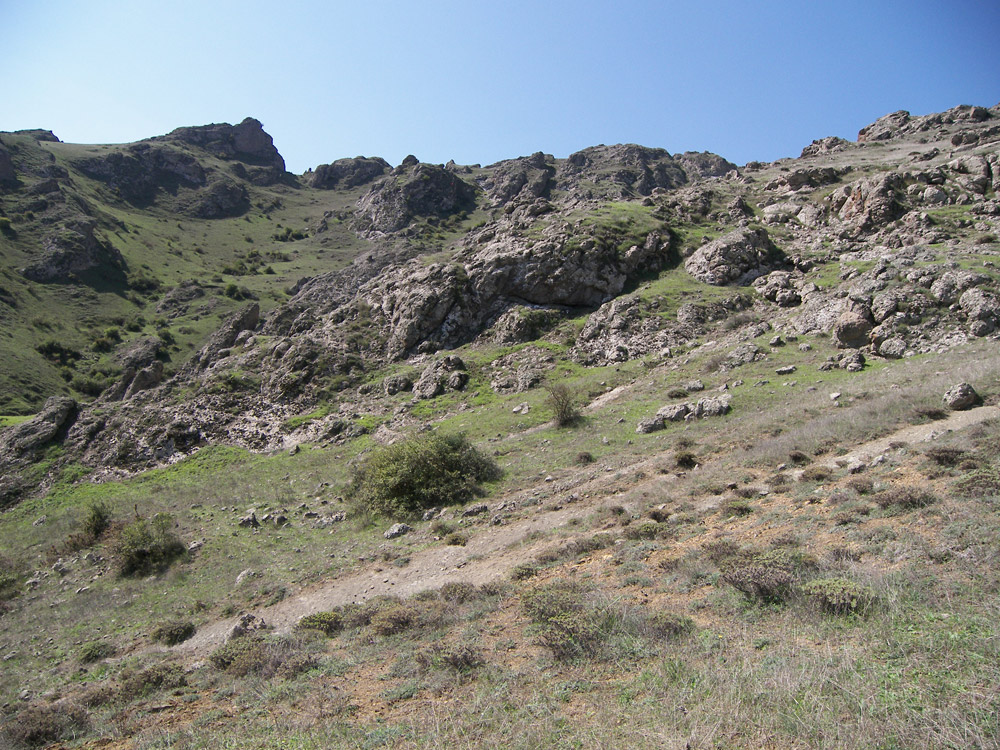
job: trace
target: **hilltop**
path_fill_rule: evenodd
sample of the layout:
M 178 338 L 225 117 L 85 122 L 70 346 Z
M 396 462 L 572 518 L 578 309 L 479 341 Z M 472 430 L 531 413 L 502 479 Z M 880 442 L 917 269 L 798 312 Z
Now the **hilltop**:
M 987 688 L 996 671 L 997 412 L 1000 315 L 1000 107 L 959 106 L 940 114 L 893 113 L 859 130 L 857 141 L 821 137 L 794 158 L 736 166 L 720 156 L 627 144 L 591 147 L 561 159 L 541 152 L 484 166 L 344 157 L 293 176 L 260 121 L 188 127 L 129 145 L 71 145 L 42 130 L 0 133 L 0 414 L 0 514 L 4 729 L 11 743 L 82 740 L 89 747 L 215 747 L 235 715 L 247 715 L 238 747 L 339 746 L 639 746 L 982 746 L 998 738 Z M 495 465 L 413 508 L 369 499 L 387 450 L 467 450 L 452 475 Z M 139 536 L 162 559 L 129 567 Z M 51 732 L 17 733 L 34 721 Z

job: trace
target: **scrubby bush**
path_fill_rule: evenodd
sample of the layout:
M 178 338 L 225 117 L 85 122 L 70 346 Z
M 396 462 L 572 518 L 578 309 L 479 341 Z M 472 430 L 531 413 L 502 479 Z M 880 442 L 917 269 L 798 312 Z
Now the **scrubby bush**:
M 344 619 L 339 611 L 327 611 L 310 614 L 303 617 L 298 621 L 297 626 L 300 629 L 313 629 L 321 632 L 328 636 L 332 636 L 341 631 L 344 625 Z
M 510 574 L 511 580 L 516 581 L 526 580 L 538 574 L 539 570 L 539 566 L 532 563 L 520 563 L 512 568 Z
M 2 746 L 14 748 L 20 747 L 39 748 L 55 742 L 75 739 L 84 735 L 90 729 L 90 721 L 86 709 L 75 702 L 64 700 L 49 704 L 31 705 L 17 712 L 11 720 L 5 723 L 0 731 L 0 741 L 6 740 Z
M 119 572 L 123 575 L 145 575 L 163 571 L 175 560 L 186 553 L 184 545 L 171 528 L 173 522 L 171 516 L 161 513 L 153 517 L 152 521 L 138 519 L 123 528 L 113 547 L 113 552 Z
M 95 540 L 99 539 L 104 532 L 109 528 L 112 518 L 112 512 L 109 505 L 103 501 L 94 501 L 89 504 L 81 525 L 82 532 L 90 536 Z
M 871 498 L 882 508 L 887 509 L 897 507 L 906 510 L 922 508 L 934 503 L 938 500 L 933 494 L 925 490 L 911 487 L 894 487 L 879 492 Z
M 443 585 L 439 591 L 440 597 L 447 602 L 459 604 L 478 598 L 481 594 L 480 590 L 473 584 L 468 582 L 450 582 Z
M 798 564 L 794 557 L 785 550 L 770 550 L 765 552 L 745 553 L 729 559 L 722 564 L 722 579 L 749 599 L 765 603 L 778 603 L 787 600 L 793 592 L 793 588 L 799 579 L 796 570 Z
M 276 676 L 291 677 L 314 667 L 317 662 L 313 656 L 304 652 L 293 638 L 267 638 L 257 635 L 246 635 L 233 638 L 212 653 L 209 659 L 216 668 L 238 677 L 253 675 L 265 678 L 270 678 Z
M 698 466 L 698 460 L 696 455 L 689 451 L 679 451 L 674 455 L 675 464 L 677 468 L 689 470 Z
M 154 641 L 170 646 L 176 645 L 190 638 L 195 634 L 196 630 L 194 623 L 187 621 L 172 621 L 163 624 L 154 629 L 151 636 Z
M 652 613 L 647 619 L 647 624 L 650 630 L 657 636 L 663 638 L 675 638 L 692 632 L 695 627 L 694 621 L 688 616 L 664 610 Z
M 100 641 L 93 641 L 83 645 L 79 650 L 77 656 L 79 662 L 85 664 L 96 662 L 114 655 L 115 649 L 111 644 Z
M 485 661 L 479 652 L 470 646 L 464 645 L 449 647 L 439 644 L 435 644 L 417 652 L 414 658 L 417 664 L 424 670 L 446 668 L 461 674 L 467 674 L 473 670 L 484 665 Z
M 183 670 L 179 665 L 165 664 L 158 664 L 136 672 L 123 674 L 120 696 L 125 699 L 129 700 L 146 695 L 158 690 L 170 690 L 186 685 L 186 678 Z
M 447 545 L 452 546 L 464 546 L 468 543 L 468 538 L 466 535 L 459 532 L 452 532 L 446 536 L 444 540 Z
M 865 612 L 874 601 L 874 595 L 867 587 L 849 579 L 841 577 L 818 578 L 808 582 L 801 587 L 802 593 L 815 605 L 823 611 L 832 614 L 841 615 Z
M 572 425 L 579 421 L 581 416 L 576 396 L 566 384 L 550 384 L 545 387 L 547 393 L 546 403 L 551 410 L 557 426 L 564 427 Z
M 356 470 L 353 483 L 353 493 L 359 502 L 372 512 L 384 515 L 411 515 L 422 509 L 467 502 L 480 492 L 480 483 L 499 478 L 501 471 L 494 461 L 480 452 L 461 434 L 444 436 L 431 434 L 416 437 L 377 449 Z

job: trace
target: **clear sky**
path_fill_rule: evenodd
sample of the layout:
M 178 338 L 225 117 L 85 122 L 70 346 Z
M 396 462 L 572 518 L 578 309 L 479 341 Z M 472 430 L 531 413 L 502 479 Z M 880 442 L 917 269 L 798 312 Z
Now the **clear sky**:
M 996 0 L 789 1 L 745 0 L 661 1 L 523 0 L 370 0 L 364 1 L 262 0 L 0 0 L 0 130 L 46 128 L 65 141 L 83 143 L 130 142 L 184 126 L 259 118 L 294 173 L 344 156 L 378 155 L 397 165 L 409 152 L 426 162 L 488 163 L 541 150 L 562 157 L 589 145 L 633 142 L 677 152 L 710 150 L 738 163 L 797 155 L 811 140 L 833 134 L 854 139 L 860 127 L 898 108 L 924 115 L 964 103 L 991 106 L 1000 102 L 1000 2 Z

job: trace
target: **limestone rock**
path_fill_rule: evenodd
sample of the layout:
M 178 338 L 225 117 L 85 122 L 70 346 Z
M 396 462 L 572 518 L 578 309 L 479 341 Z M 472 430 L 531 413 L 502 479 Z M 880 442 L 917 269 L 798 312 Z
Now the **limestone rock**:
M 329 164 L 318 165 L 312 175 L 310 182 L 312 187 L 322 189 L 348 189 L 367 184 L 385 175 L 391 168 L 385 160 L 377 157 L 369 158 L 358 156 L 359 157 L 339 159 Z
M 713 285 L 745 284 L 783 264 L 784 256 L 771 242 L 765 230 L 744 228 L 736 230 L 697 249 L 684 263 L 685 269 L 698 280 Z
M 67 222 L 59 231 L 45 237 L 42 244 L 44 251 L 39 258 L 21 270 L 22 275 L 33 281 L 41 282 L 66 281 L 80 274 L 98 270 L 109 276 L 122 275 L 126 264 L 120 252 L 108 242 L 103 240 L 95 233 L 96 223 L 88 218 Z
M 841 348 L 859 348 L 865 346 L 869 343 L 869 336 L 873 327 L 872 321 L 858 312 L 849 309 L 841 315 L 837 320 L 832 333 L 837 346 Z
M 979 288 L 972 288 L 964 291 L 959 299 L 959 306 L 965 314 L 969 323 L 969 331 L 976 336 L 986 336 L 995 330 L 1000 320 L 1000 299 L 994 294 Z
M 72 398 L 61 396 L 53 396 L 47 400 L 41 411 L 33 418 L 4 432 L 0 446 L 0 456 L 18 457 L 35 450 L 50 442 L 67 429 L 77 415 L 78 403 Z
M 948 389 L 942 399 L 945 406 L 949 409 L 956 411 L 966 410 L 980 403 L 982 399 L 970 383 L 963 382 L 955 385 Z
M 399 167 L 389 176 L 374 184 L 367 194 L 358 201 L 358 212 L 361 228 L 381 232 L 392 232 L 403 229 L 417 217 L 445 217 L 463 210 L 471 210 L 475 204 L 475 188 L 442 167 L 426 164 L 417 164 L 412 167 Z
M 412 527 L 404 523 L 396 523 L 386 531 L 383 534 L 384 538 L 389 539 L 397 538 L 406 534 L 412 531 Z
M 423 372 L 413 387 L 413 392 L 418 399 L 430 399 L 442 394 L 447 390 L 462 390 L 468 381 L 468 375 L 464 361 L 456 355 L 449 355 L 429 365 Z

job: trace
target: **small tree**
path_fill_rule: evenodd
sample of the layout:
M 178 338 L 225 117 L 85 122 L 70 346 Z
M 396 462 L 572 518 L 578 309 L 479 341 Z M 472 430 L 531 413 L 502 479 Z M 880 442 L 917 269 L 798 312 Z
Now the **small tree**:
M 575 395 L 569 387 L 563 383 L 546 385 L 547 396 L 546 403 L 552 410 L 557 426 L 564 427 L 574 424 L 579 421 L 581 415 Z

